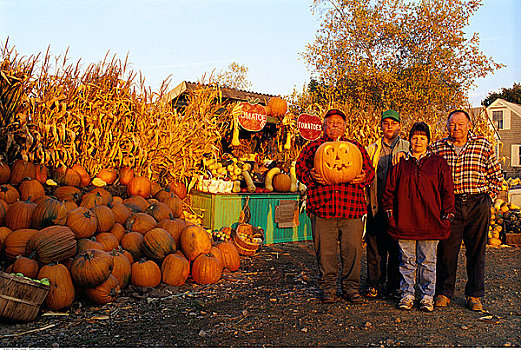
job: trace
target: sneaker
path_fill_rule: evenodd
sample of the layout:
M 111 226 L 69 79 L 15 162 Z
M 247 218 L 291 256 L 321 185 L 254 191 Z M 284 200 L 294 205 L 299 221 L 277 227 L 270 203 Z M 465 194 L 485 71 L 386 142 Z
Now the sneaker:
M 398 305 L 398 308 L 402 310 L 410 310 L 413 306 L 414 301 L 412 297 L 410 296 L 405 296 L 401 298 Z
M 467 297 L 467 306 L 470 310 L 475 311 L 482 311 L 483 309 L 482 303 L 478 297 Z
M 449 298 L 441 294 L 436 297 L 434 305 L 436 307 L 446 307 L 449 305 L 450 301 L 450 299 Z
M 365 296 L 369 298 L 376 298 L 378 295 L 378 290 L 374 287 L 369 287 L 367 292 L 366 292 Z
M 420 310 L 423 311 L 428 312 L 432 312 L 434 309 L 434 303 L 432 299 L 428 298 L 422 298 L 420 302 Z

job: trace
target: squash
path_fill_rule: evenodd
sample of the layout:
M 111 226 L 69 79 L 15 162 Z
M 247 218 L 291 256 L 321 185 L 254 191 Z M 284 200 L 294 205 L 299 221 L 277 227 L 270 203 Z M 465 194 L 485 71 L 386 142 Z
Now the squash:
M 272 193 L 273 190 L 273 184 L 272 186 L 273 181 L 273 177 L 281 172 L 280 168 L 276 167 L 270 169 L 266 175 L 265 180 L 265 189 Z
M 253 181 L 250 175 L 251 166 L 248 162 L 243 165 L 243 169 L 241 173 L 247 185 L 247 188 L 250 193 L 252 193 L 256 192 L 256 187 L 253 183 Z
M 315 170 L 324 180 L 327 185 L 351 182 L 355 177 L 361 173 L 363 160 L 362 155 L 358 147 L 354 144 L 350 142 L 335 140 L 337 141 L 325 142 L 319 146 L 315 154 L 314 161 L 314 166 Z

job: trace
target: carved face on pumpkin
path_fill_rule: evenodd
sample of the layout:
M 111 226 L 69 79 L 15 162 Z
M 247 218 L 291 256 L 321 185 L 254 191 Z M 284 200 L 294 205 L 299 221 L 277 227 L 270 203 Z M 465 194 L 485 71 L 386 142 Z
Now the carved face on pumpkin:
M 335 141 L 333 142 L 325 142 L 317 149 L 314 160 L 314 169 L 320 174 L 327 184 L 331 184 L 346 183 L 352 181 L 361 172 L 362 164 L 362 156 L 360 151 L 357 146 L 350 142 L 340 141 Z

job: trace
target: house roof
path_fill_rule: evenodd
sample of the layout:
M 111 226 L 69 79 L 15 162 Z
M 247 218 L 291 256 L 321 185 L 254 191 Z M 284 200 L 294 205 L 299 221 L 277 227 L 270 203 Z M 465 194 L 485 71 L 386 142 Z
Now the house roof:
M 246 101 L 249 99 L 259 99 L 260 103 L 267 104 L 267 102 L 271 97 L 275 97 L 277 95 L 273 95 L 260 93 L 242 90 L 234 89 L 224 87 L 220 87 L 222 97 L 235 100 Z M 190 92 L 202 87 L 206 87 L 211 86 L 207 84 L 195 83 L 187 81 L 183 81 L 164 96 L 167 101 L 171 101 L 177 98 L 181 95 L 186 92 Z
M 502 99 L 497 98 L 487 109 L 491 109 L 496 107 L 506 107 L 512 110 L 521 117 L 521 105 L 515 103 L 509 102 L 503 99 Z

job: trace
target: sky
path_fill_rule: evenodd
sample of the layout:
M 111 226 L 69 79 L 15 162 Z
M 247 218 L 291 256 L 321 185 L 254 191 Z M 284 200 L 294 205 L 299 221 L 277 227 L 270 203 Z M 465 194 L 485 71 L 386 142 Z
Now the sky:
M 68 48 L 68 55 L 72 62 L 81 60 L 85 65 L 101 61 L 107 55 L 123 59 L 128 55 L 131 70 L 143 74 L 146 85 L 157 91 L 165 79 L 170 79 L 170 89 L 185 80 L 196 82 L 214 72 L 226 69 L 229 64 L 236 62 L 248 68 L 247 78 L 252 84 L 249 90 L 257 92 L 284 96 L 303 89 L 309 81 L 311 72 L 301 54 L 306 50 L 306 45 L 313 43 L 321 20 L 311 9 L 312 0 L 94 0 L 0 0 L 0 44 L 7 42 L 21 55 L 44 53 L 49 46 L 52 56 L 62 55 Z M 477 87 L 469 93 L 471 105 L 476 107 L 491 92 L 510 87 L 516 82 L 521 82 L 521 27 L 518 23 L 521 16 L 521 0 L 483 0 L 484 3 L 470 20 L 469 33 L 479 32 L 481 50 L 489 57 L 507 66 L 492 75 L 476 80 Z

